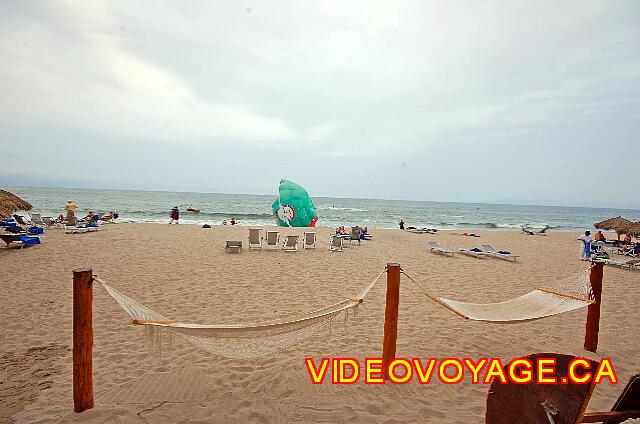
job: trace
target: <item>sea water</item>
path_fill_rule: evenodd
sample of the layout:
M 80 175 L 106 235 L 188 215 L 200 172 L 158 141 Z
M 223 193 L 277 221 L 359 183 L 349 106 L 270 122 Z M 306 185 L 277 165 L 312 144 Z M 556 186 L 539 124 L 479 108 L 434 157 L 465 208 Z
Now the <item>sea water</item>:
M 582 231 L 593 228 L 593 223 L 612 217 L 620 215 L 632 220 L 640 220 L 640 210 L 598 208 L 447 202 L 313 197 L 319 218 L 318 226 L 351 226 L 356 225 L 385 228 L 397 228 L 399 220 L 403 219 L 408 226 L 442 229 L 479 230 L 519 230 L 524 227 L 543 228 L 547 226 L 556 231 Z M 83 216 L 89 211 L 104 213 L 119 211 L 119 222 L 168 223 L 171 208 L 177 205 L 181 208 L 180 223 L 217 225 L 234 218 L 242 225 L 275 225 L 275 220 L 271 205 L 277 195 L 229 194 L 60 188 L 9 187 L 5 188 L 33 204 L 33 212 L 38 212 L 45 216 L 57 217 L 64 212 L 64 204 L 71 199 L 79 206 L 76 216 Z M 185 211 L 190 206 L 200 209 L 200 213 Z

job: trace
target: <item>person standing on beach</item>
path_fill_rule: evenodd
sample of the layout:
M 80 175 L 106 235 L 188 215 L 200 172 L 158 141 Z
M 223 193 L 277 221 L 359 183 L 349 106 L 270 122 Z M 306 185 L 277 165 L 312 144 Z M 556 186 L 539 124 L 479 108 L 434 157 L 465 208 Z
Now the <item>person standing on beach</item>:
M 170 223 L 168 224 L 172 224 L 174 220 L 176 224 L 178 224 L 179 216 L 179 208 L 180 207 L 176 206 L 171 210 L 170 218 L 171 217 Z
M 583 260 L 589 260 L 591 256 L 591 243 L 592 239 L 590 231 L 585 231 L 584 235 L 581 236 L 577 239 L 582 241 L 581 245 L 580 254 L 580 259 Z
M 70 224 L 74 224 L 75 222 L 75 211 L 78 207 L 77 205 L 70 200 L 69 200 L 67 204 L 65 206 L 65 210 L 67 214 L 66 218 L 66 222 Z
M 399 223 L 399 226 L 400 230 L 404 230 L 405 228 L 404 223 L 405 225 L 405 223 L 402 218 Z

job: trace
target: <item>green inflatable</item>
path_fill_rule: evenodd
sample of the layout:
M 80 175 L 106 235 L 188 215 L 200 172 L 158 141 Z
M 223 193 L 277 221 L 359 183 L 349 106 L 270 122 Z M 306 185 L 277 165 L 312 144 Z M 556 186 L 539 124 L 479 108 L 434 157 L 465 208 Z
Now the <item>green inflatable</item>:
M 278 225 L 288 227 L 315 227 L 318 218 L 317 213 L 312 201 L 307 192 L 304 188 L 294 182 L 282 179 L 279 185 L 279 197 L 273 203 L 272 207 L 277 220 Z

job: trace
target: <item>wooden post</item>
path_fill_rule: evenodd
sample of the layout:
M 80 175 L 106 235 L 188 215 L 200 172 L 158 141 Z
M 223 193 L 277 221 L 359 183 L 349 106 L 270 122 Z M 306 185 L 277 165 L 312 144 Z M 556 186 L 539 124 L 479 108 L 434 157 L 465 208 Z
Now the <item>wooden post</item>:
M 383 370 L 384 374 L 388 379 L 388 365 L 395 359 L 396 351 L 398 312 L 400 281 L 400 265 L 397 263 L 387 263 L 387 282 L 386 301 L 384 329 L 383 350 L 382 358 L 383 360 Z
M 93 340 L 92 317 L 92 270 L 87 268 L 73 269 L 73 384 L 74 412 L 80 412 L 94 407 L 92 376 L 92 354 Z
M 593 292 L 593 299 L 596 302 L 588 306 L 584 347 L 588 351 L 593 352 L 597 351 L 600 314 L 602 289 L 603 271 L 604 264 L 601 262 L 595 262 L 593 267 L 590 270 L 589 279 Z

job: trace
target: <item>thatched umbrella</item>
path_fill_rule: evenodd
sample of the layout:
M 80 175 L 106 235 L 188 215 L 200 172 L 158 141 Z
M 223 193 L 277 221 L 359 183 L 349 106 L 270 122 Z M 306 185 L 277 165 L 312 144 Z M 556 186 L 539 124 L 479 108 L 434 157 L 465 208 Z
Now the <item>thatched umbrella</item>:
M 634 223 L 632 223 L 625 227 L 623 231 L 623 233 L 624 233 L 632 237 L 639 238 L 640 238 L 640 221 Z
M 15 211 L 20 210 L 32 210 L 32 205 L 12 193 L 4 190 L 0 190 L 0 219 L 10 218 Z
M 594 224 L 595 228 L 599 229 L 608 230 L 615 230 L 618 236 L 618 240 L 620 239 L 620 235 L 624 233 L 625 228 L 629 226 L 632 222 L 620 216 L 608 219 L 604 221 Z

